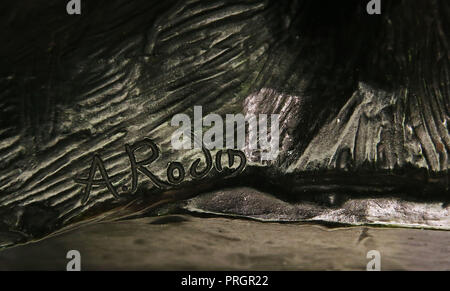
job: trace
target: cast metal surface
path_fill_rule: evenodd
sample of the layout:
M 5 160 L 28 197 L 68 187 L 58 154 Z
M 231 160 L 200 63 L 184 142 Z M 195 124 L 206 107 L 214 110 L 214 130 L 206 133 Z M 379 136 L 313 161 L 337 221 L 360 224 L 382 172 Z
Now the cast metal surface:
M 276 221 L 298 221 L 309 220 L 356 224 L 380 223 L 450 229 L 448 179 L 450 136 L 448 131 L 450 74 L 449 31 L 450 3 L 443 0 L 384 1 L 381 16 L 366 15 L 364 1 L 186 1 L 110 0 L 106 1 L 84 1 L 81 16 L 67 16 L 62 1 L 9 1 L 1 4 L 0 129 L 0 248 L 42 238 L 55 232 L 88 222 L 143 215 L 160 215 L 185 210 Z M 173 150 L 169 139 L 175 129 L 169 123 L 174 114 L 185 113 L 191 116 L 195 105 L 203 105 L 203 114 L 214 113 L 221 115 L 243 113 L 280 114 L 280 153 L 277 160 L 261 163 L 257 152 L 245 147 L 246 167 L 236 175 L 229 168 L 219 173 L 215 166 L 199 178 L 193 178 L 188 169 L 200 157 L 199 170 L 206 168 L 205 154 L 201 149 Z M 155 143 L 159 152 L 157 159 L 144 167 L 156 177 L 166 183 L 168 163 L 176 161 L 184 165 L 187 175 L 181 184 L 162 183 L 159 187 L 141 170 L 134 174 L 127 148 L 147 139 Z M 97 167 L 94 179 L 104 183 L 87 190 L 86 183 L 93 164 Z M 136 148 L 137 162 L 150 155 Z M 102 167 L 107 174 L 109 187 L 100 175 Z

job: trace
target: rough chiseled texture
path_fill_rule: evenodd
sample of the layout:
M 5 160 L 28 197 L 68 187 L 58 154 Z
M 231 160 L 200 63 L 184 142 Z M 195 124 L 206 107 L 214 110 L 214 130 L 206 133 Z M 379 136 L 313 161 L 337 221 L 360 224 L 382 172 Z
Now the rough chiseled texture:
M 418 200 L 442 205 L 439 217 L 444 217 L 441 227 L 448 228 L 448 179 L 450 136 L 448 131 L 450 80 L 449 24 L 450 6 L 448 1 L 384 1 L 382 16 L 366 15 L 364 1 L 193 1 L 83 1 L 82 16 L 65 15 L 65 3 L 50 1 L 39 3 L 30 0 L 2 4 L 0 65 L 0 247 L 39 238 L 65 227 L 95 219 L 110 219 L 144 212 L 161 204 L 190 197 L 231 184 L 258 188 L 286 201 L 326 204 L 330 197 L 338 197 L 337 208 L 349 199 L 381 197 L 387 199 Z M 139 174 L 136 193 L 131 194 L 133 178 L 125 145 L 131 145 L 147 137 L 157 144 L 162 153 L 148 169 L 160 179 L 165 180 L 168 162 L 179 161 L 187 168 L 198 156 L 205 164 L 201 149 L 174 151 L 169 144 L 172 128 L 169 121 L 175 113 L 193 114 L 194 105 L 203 105 L 203 114 L 262 113 L 280 113 L 280 153 L 276 161 L 262 163 L 249 157 L 247 167 L 239 176 L 226 179 L 226 173 L 211 172 L 200 181 L 188 175 L 182 185 L 157 188 L 145 175 Z M 87 198 L 83 185 L 75 181 L 87 177 L 95 154 L 100 157 L 120 200 L 106 187 L 94 187 Z M 408 221 L 407 210 L 401 223 L 414 224 L 417 220 Z M 348 222 L 337 216 L 330 216 L 329 221 Z M 311 215 L 297 216 L 301 220 Z

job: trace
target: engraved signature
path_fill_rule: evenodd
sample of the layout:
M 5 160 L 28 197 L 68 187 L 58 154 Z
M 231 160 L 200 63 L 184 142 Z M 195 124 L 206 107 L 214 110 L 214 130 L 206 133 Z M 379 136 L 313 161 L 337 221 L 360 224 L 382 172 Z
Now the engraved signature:
M 82 203 L 84 204 L 88 201 L 93 186 L 102 186 L 108 188 L 109 192 L 117 199 L 121 198 L 123 194 L 133 194 L 137 191 L 138 187 L 139 172 L 147 176 L 155 187 L 162 189 L 168 189 L 181 183 L 185 180 L 186 174 L 184 166 L 179 162 L 175 161 L 169 163 L 166 172 L 167 180 L 163 180 L 155 175 L 148 167 L 159 158 L 160 154 L 158 146 L 149 138 L 145 138 L 131 145 L 125 143 L 125 152 L 127 153 L 130 164 L 131 178 L 131 189 L 124 185 L 122 189 L 126 192 L 119 194 L 106 170 L 104 162 L 98 153 L 95 153 L 92 160 L 88 176 L 85 178 L 76 177 L 74 181 L 79 184 L 85 185 L 83 192 Z M 208 175 L 213 167 L 213 163 L 217 172 L 221 172 L 225 169 L 222 165 L 222 156 L 225 152 L 220 150 L 216 153 L 214 163 L 212 157 L 211 153 L 206 147 L 202 146 L 202 150 L 205 160 L 206 166 L 203 170 L 199 170 L 200 158 L 196 159 L 189 168 L 189 175 L 195 180 L 201 179 Z M 246 156 L 242 151 L 233 149 L 227 149 L 226 151 L 228 158 L 228 167 L 231 175 L 239 174 L 243 171 L 246 165 Z M 151 150 L 151 154 L 143 160 L 137 160 L 136 153 L 138 150 L 147 148 Z M 235 168 L 231 168 L 235 165 L 235 156 L 240 159 L 239 165 Z M 101 178 L 94 179 L 98 170 Z

